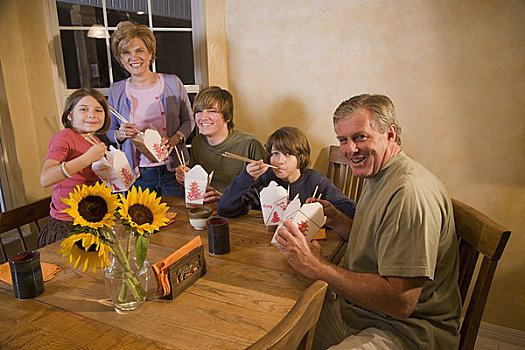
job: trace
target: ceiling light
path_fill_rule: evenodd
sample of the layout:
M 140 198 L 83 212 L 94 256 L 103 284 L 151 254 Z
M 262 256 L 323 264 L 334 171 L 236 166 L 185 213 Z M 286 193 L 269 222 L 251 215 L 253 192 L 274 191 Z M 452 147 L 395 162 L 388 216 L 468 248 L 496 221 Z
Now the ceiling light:
M 90 28 L 87 35 L 89 38 L 95 38 L 102 39 L 109 38 L 110 36 L 108 32 L 105 28 L 105 27 L 100 24 L 95 24 L 90 27 Z

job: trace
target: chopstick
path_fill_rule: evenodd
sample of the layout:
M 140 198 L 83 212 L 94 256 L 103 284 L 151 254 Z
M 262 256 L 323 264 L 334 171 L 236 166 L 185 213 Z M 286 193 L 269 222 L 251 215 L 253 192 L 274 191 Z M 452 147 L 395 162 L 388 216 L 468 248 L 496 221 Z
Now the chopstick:
M 318 186 L 316 186 L 312 196 L 314 198 L 316 198 L 317 190 L 318 192 Z
M 256 161 L 245 157 L 230 153 L 231 152 L 225 152 L 221 155 L 224 157 L 231 158 L 244 161 L 247 162 L 253 162 Z M 278 167 L 269 164 L 263 163 L 266 165 L 271 168 L 278 169 Z
M 121 122 L 125 123 L 129 123 L 129 121 L 122 116 L 119 112 L 115 110 L 112 106 L 108 105 L 110 112 L 112 112 Z M 144 134 L 143 131 L 139 131 L 137 130 L 139 134 L 143 135 Z
M 183 163 L 182 159 L 179 153 L 177 146 L 175 146 L 174 149 L 175 151 L 180 164 L 183 166 L 183 170 L 185 166 L 185 163 Z
M 94 145 L 100 144 L 98 143 L 101 143 L 90 134 L 85 134 L 87 135 L 83 137 L 91 144 Z
M 110 110 L 120 121 L 125 123 L 129 123 L 127 119 L 126 119 L 117 111 L 111 106 L 108 105 Z
M 211 182 L 214 174 L 214 170 L 212 170 L 208 178 L 208 181 L 207 186 L 211 186 Z
M 181 153 L 182 160 L 183 164 L 182 162 L 183 166 L 183 170 L 185 171 L 186 161 L 185 163 L 184 153 L 183 151 L 179 152 Z

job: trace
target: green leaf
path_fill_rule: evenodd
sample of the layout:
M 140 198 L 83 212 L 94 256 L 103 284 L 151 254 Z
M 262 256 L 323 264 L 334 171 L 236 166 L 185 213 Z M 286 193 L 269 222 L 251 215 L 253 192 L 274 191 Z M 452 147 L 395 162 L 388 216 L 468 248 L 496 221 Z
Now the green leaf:
M 149 238 L 142 235 L 138 235 L 136 238 L 135 250 L 137 263 L 137 264 L 140 270 L 141 269 L 146 258 L 149 244 Z

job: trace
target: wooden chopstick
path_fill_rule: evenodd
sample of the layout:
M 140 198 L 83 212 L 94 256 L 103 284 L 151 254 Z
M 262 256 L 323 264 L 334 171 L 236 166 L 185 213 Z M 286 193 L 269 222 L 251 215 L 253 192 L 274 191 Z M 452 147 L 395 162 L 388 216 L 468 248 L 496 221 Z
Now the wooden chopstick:
M 247 162 L 253 162 L 256 161 L 245 157 L 230 153 L 231 152 L 225 152 L 221 155 L 224 157 L 231 158 L 244 161 Z M 263 163 L 266 165 L 271 168 L 278 169 L 278 167 L 269 164 Z
M 121 122 L 125 123 L 129 123 L 129 121 L 122 116 L 119 112 L 115 110 L 112 106 L 108 105 L 110 112 L 112 112 Z M 143 135 L 145 133 L 142 131 L 138 131 L 139 134 Z
M 178 159 L 180 164 L 183 166 L 183 170 L 185 166 L 185 164 L 183 162 L 178 150 L 177 146 L 174 147 L 174 148 Z
M 108 105 L 110 110 L 120 121 L 125 123 L 129 123 L 127 119 L 126 119 L 117 111 L 111 106 Z
M 95 137 L 90 134 L 88 134 L 85 136 L 84 137 L 89 143 L 93 145 L 98 145 L 96 144 L 101 143 L 99 141 L 94 138 Z
M 211 186 L 211 182 L 214 174 L 214 170 L 212 170 L 208 178 L 208 181 L 207 186 Z
M 180 154 L 181 153 L 182 161 L 183 163 L 181 164 L 185 165 L 183 167 L 184 172 L 185 170 L 185 168 L 186 164 L 184 156 L 184 152 L 181 150 Z
M 316 186 L 312 196 L 314 198 L 316 198 L 317 190 L 318 192 L 318 186 Z

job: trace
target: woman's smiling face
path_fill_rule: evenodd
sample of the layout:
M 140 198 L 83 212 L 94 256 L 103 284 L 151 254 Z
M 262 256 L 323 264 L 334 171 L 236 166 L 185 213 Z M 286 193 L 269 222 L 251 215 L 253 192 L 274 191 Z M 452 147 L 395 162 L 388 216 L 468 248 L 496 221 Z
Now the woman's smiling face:
M 149 72 L 150 70 L 149 66 L 151 61 L 152 55 L 148 50 L 146 46 L 142 40 L 138 38 L 133 38 L 130 42 L 128 46 L 125 51 L 120 54 L 121 58 L 121 62 L 125 69 L 133 76 L 139 75 L 145 72 Z

